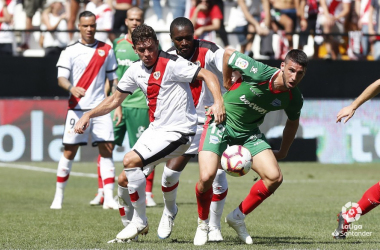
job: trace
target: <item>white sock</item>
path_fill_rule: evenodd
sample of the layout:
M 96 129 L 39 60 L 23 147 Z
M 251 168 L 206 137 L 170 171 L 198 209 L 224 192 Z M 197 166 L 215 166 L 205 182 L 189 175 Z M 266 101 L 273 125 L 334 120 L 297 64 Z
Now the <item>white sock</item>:
M 112 158 L 107 158 L 101 157 L 100 160 L 100 170 L 103 181 L 104 198 L 104 202 L 107 204 L 107 203 L 111 203 L 113 199 L 113 192 L 115 176 L 115 169 L 114 164 Z
M 209 226 L 214 227 L 221 228 L 221 219 L 228 189 L 228 185 L 225 171 L 221 169 L 218 169 L 214 180 L 212 185 L 213 187 L 213 196 L 210 208 Z
M 233 212 L 233 218 L 235 219 L 242 220 L 242 219 L 244 220 L 246 215 L 242 213 L 242 212 L 239 208 L 238 206 Z
M 134 211 L 134 209 L 131 202 L 128 190 L 128 188 L 123 187 L 119 185 L 118 186 L 118 197 L 119 211 L 121 218 L 121 220 L 124 226 L 128 226 L 127 225 L 132 219 Z
M 128 190 L 130 197 L 131 202 L 134 208 L 134 214 L 132 220 L 144 225 L 147 225 L 146 208 L 146 197 L 145 190 L 146 182 L 146 178 L 141 169 L 142 168 L 129 168 L 124 170 L 128 180 Z
M 63 197 L 65 187 L 66 187 L 71 170 L 72 166 L 73 160 L 66 159 L 63 155 L 62 155 L 58 164 L 57 173 L 57 177 L 56 188 L 55 197 Z
M 98 194 L 102 196 L 104 196 L 103 189 L 104 188 L 98 188 Z
M 165 212 L 171 215 L 172 216 L 176 214 L 177 212 L 176 203 L 176 199 L 179 181 L 179 179 L 181 172 L 175 171 L 170 169 L 165 165 L 162 177 L 162 189 L 165 206 Z

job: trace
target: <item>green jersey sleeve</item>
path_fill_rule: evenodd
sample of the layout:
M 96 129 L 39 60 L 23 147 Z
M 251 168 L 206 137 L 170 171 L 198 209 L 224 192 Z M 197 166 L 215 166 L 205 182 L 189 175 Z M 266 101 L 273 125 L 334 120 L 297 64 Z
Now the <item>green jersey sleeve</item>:
M 247 82 L 251 82 L 260 83 L 263 79 L 267 79 L 271 77 L 276 69 L 272 67 L 257 61 L 250 57 L 239 52 L 235 51 L 230 57 L 228 61 L 228 66 L 232 68 L 233 70 L 241 73 L 243 81 Z
M 284 110 L 287 115 L 289 120 L 296 120 L 300 118 L 302 106 L 303 106 L 303 97 L 298 87 L 294 88 L 296 89 L 292 89 L 291 94 L 292 94 L 292 98 L 287 108 L 284 109 Z

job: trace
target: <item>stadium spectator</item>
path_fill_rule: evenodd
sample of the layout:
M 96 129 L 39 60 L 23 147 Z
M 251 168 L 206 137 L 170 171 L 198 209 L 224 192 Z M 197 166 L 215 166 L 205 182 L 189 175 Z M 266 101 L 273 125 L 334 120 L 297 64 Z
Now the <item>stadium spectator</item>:
M 188 0 L 168 0 L 168 4 L 170 8 L 171 14 L 172 12 L 173 19 L 177 18 L 178 17 L 183 17 L 185 13 L 186 5 L 186 1 Z
M 26 21 L 25 28 L 26 30 L 30 30 L 34 29 L 32 22 L 32 20 L 37 11 L 42 10 L 44 7 L 46 0 L 24 0 L 24 8 L 26 15 Z M 18 48 L 21 50 L 25 50 L 29 49 L 29 46 L 30 32 L 25 32 L 24 43 Z
M 196 6 L 192 7 L 190 11 L 190 18 L 195 28 L 195 32 L 194 34 L 196 39 L 202 39 L 214 42 L 216 42 L 216 35 L 215 31 L 219 30 L 221 25 L 221 21 L 223 17 L 222 13 L 218 6 L 214 4 L 213 0 L 196 0 Z
M 251 151 L 252 159 L 252 169 L 262 178 L 252 186 L 248 195 L 237 208 L 227 215 L 226 222 L 235 230 L 242 241 L 247 244 L 253 244 L 252 239 L 246 228 L 244 218 L 250 213 L 275 191 L 281 185 L 283 178 L 277 160 L 285 158 L 296 134 L 299 124 L 300 113 L 303 103 L 303 97 L 297 86 L 305 75 L 308 62 L 306 54 L 300 50 L 293 50 L 289 51 L 280 69 L 268 66 L 232 49 L 226 49 L 223 58 L 223 75 L 224 85 L 229 91 L 223 96 L 227 117 L 226 121 L 218 125 L 213 123 L 213 117 L 206 122 L 199 149 L 199 162 L 200 178 L 196 185 L 196 193 L 198 208 L 198 227 L 194 239 L 194 245 L 203 245 L 207 243 L 209 209 L 213 190 L 212 185 L 217 169 L 221 167 L 221 156 L 228 145 L 242 145 Z M 258 128 L 269 111 L 284 110 L 288 117 L 283 133 L 282 143 L 279 150 L 272 150 L 265 137 Z M 233 70 L 238 72 L 243 76 L 237 82 L 232 85 L 231 80 Z
M 89 0 L 71 0 L 70 3 L 70 9 L 68 23 L 68 30 L 72 31 L 76 29 L 76 22 L 79 11 L 82 5 L 85 7 L 89 2 Z M 74 32 L 69 32 L 69 37 L 71 42 L 72 41 L 74 36 Z
M 340 212 L 338 215 L 338 226 L 336 230 L 332 233 L 335 239 L 346 239 L 346 234 L 350 227 L 351 222 L 355 221 L 355 217 L 359 212 L 359 208 L 361 211 L 361 216 L 365 215 L 380 204 L 380 181 L 367 190 L 362 197 L 357 203 L 360 206 L 357 208 L 353 207 L 345 213 Z M 343 108 L 338 112 L 336 122 L 342 122 L 342 118 L 344 123 L 348 121 L 352 118 L 356 111 L 362 104 L 371 99 L 380 93 L 380 78 L 366 88 L 350 105 Z
M 132 7 L 132 0 L 116 0 L 113 6 L 114 10 L 113 22 L 113 26 L 112 29 L 117 32 L 115 33 L 110 33 L 109 38 L 113 43 L 114 39 L 120 35 L 120 33 L 124 33 L 129 32 L 125 23 L 127 11 L 129 9 Z
M 358 14 L 359 18 L 358 27 L 362 32 L 363 36 L 362 34 L 361 45 L 362 54 L 365 58 L 369 53 L 370 49 L 370 37 L 366 35 L 369 33 L 369 22 L 373 23 L 374 19 L 372 15 L 370 17 L 370 12 L 371 0 L 355 0 L 356 10 L 359 9 L 359 13 Z
M 368 19 L 369 17 L 368 26 L 368 32 L 371 36 L 369 38 L 373 47 L 372 46 L 374 60 L 380 60 L 380 36 L 375 36 L 376 34 L 380 34 L 380 5 L 377 1 L 373 0 L 374 1 L 371 0 L 371 5 L 369 6 L 369 10 Z M 372 20 L 374 19 L 375 21 Z
M 322 10 L 320 14 L 321 22 L 323 26 L 323 33 L 327 34 L 325 37 L 325 45 L 328 55 L 327 53 L 326 59 L 330 59 L 335 60 L 340 59 L 341 55 L 339 51 L 339 44 L 342 43 L 342 36 L 336 34 L 341 34 L 345 32 L 344 24 L 346 19 L 350 13 L 351 0 L 344 0 L 340 1 L 332 0 L 320 0 L 320 5 Z M 334 33 L 334 35 L 329 35 L 330 33 Z
M 69 46 L 62 52 L 57 64 L 58 70 L 58 83 L 60 87 L 70 92 L 70 96 L 63 138 L 64 152 L 58 164 L 56 190 L 51 209 L 61 209 L 64 195 L 64 189 L 67 184 L 74 158 L 80 145 L 86 145 L 91 132 L 92 145 L 98 147 L 101 158 L 100 164 L 102 174 L 104 181 L 104 200 L 103 209 L 118 209 L 117 203 L 113 200 L 113 191 L 115 175 L 115 168 L 112 158 L 112 154 L 114 137 L 111 116 L 107 115 L 97 118 L 92 119 L 90 123 L 90 128 L 83 134 L 75 134 L 74 127 L 80 117 L 85 116 L 87 110 L 93 108 L 105 98 L 105 79 L 108 78 L 111 84 L 117 83 L 117 78 L 116 73 L 117 65 L 113 51 L 110 45 L 106 44 L 95 39 L 96 25 L 96 16 L 91 12 L 85 11 L 80 14 L 78 27 L 82 38 L 77 42 Z M 118 109 L 118 118 L 120 122 L 121 109 Z
M 161 0 L 153 0 L 153 8 L 155 15 L 156 13 L 157 19 L 157 27 L 164 27 L 166 26 L 165 22 L 163 18 L 163 12 L 162 7 L 160 1 Z
M 205 106 L 211 106 L 213 101 L 212 96 L 204 82 L 198 80 L 190 83 L 190 86 L 198 118 L 198 122 L 196 134 L 190 147 L 183 155 L 168 161 L 164 167 L 164 172 L 162 178 L 162 188 L 165 206 L 163 214 L 157 231 L 159 238 L 163 239 L 168 238 L 171 234 L 174 221 L 178 211 L 176 200 L 179 181 L 181 173 L 190 159 L 197 155 L 201 136 L 206 118 L 205 115 Z M 178 17 L 172 22 L 170 28 L 170 35 L 174 46 L 168 50 L 168 53 L 180 56 L 194 63 L 203 68 L 209 70 L 217 76 L 220 84 L 221 93 L 223 94 L 227 91 L 222 85 L 223 81 L 222 68 L 224 49 L 220 48 L 215 44 L 207 41 L 194 39 L 194 28 L 192 22 L 188 19 L 184 17 Z M 218 169 L 213 186 L 213 200 L 210 208 L 211 212 L 209 224 L 210 228 L 208 235 L 209 241 L 223 241 L 220 222 L 228 189 L 226 174 L 222 169 Z
M 43 11 L 42 16 L 41 30 L 42 30 L 40 37 L 40 45 L 45 51 L 45 56 L 59 56 L 61 52 L 67 45 L 69 41 L 68 33 L 64 32 L 54 32 L 56 31 L 63 30 L 63 31 L 67 30 L 66 13 L 64 9 L 64 0 L 48 0 L 46 4 L 47 8 Z
M 4 32 L 4 30 L 8 30 L 13 28 L 12 26 L 13 20 L 13 16 L 16 4 L 16 0 L 1 0 L 0 3 L 0 55 L 13 55 L 13 46 L 14 36 L 13 32 Z
M 91 12 L 95 14 L 96 18 L 96 30 L 95 39 L 99 41 L 106 42 L 107 42 L 108 37 L 108 33 L 105 31 L 109 31 L 112 29 L 113 23 L 113 15 L 111 7 L 106 3 L 103 2 L 103 0 L 91 0 L 86 6 L 86 10 Z
M 253 0 L 238 0 L 238 9 L 237 7 L 238 12 L 236 15 L 237 22 L 239 25 L 233 30 L 236 32 L 242 32 L 242 34 L 238 34 L 238 39 L 241 47 L 240 52 L 250 56 L 251 57 L 253 56 L 252 49 L 252 45 L 254 38 L 254 34 L 251 33 L 257 33 L 263 35 L 268 35 L 271 20 L 270 17 L 270 5 L 269 0 Z M 261 12 L 262 8 L 265 14 L 264 15 L 263 27 L 260 26 L 261 18 Z
M 145 129 L 149 126 L 149 121 L 148 108 L 144 93 L 138 88 L 134 93 L 126 98 L 121 104 L 123 116 L 122 120 L 117 126 L 114 120 L 114 127 L 115 145 L 122 146 L 126 133 L 128 133 L 129 145 L 132 148 Z M 113 43 L 113 47 L 118 64 L 117 75 L 120 79 L 125 72 L 135 61 L 139 60 L 139 58 L 134 51 L 130 36 L 135 28 L 144 22 L 144 13 L 139 7 L 133 7 L 128 10 L 125 23 L 128 28 L 128 34 L 123 37 L 117 38 Z M 125 209 L 119 209 L 123 224 L 126 226 L 132 218 L 133 213 L 133 209 L 127 189 L 127 186 L 124 182 L 125 176 L 123 171 L 121 176 L 119 178 L 120 182 L 118 187 L 119 205 Z M 147 177 L 146 194 L 146 205 L 149 207 L 157 205 L 153 199 L 152 191 L 153 185 L 154 171 Z M 98 175 L 100 179 L 98 179 L 99 186 L 97 196 L 89 203 L 92 205 L 98 205 L 102 204 L 103 192 L 103 185 L 101 176 L 99 157 L 98 158 Z M 112 90 L 113 94 L 116 90 L 116 85 Z M 114 117 L 114 110 L 110 115 Z
M 225 118 L 224 107 L 217 78 L 210 71 L 200 68 L 184 59 L 159 50 L 157 37 L 152 28 L 144 24 L 137 27 L 132 33 L 133 47 L 141 60 L 131 65 L 118 84 L 117 91 L 92 110 L 86 113 L 75 126 L 75 132 L 81 134 L 85 132 L 89 125 L 90 119 L 99 116 L 106 114 L 121 104 L 124 99 L 139 87 L 147 97 L 151 122 L 149 127 L 143 134 L 134 146 L 132 150 L 125 155 L 123 162 L 125 174 L 128 180 L 128 191 L 135 211 L 131 222 L 115 237 L 121 241 L 133 239 L 140 234 L 146 234 L 149 229 L 146 213 L 145 194 L 145 176 L 143 172 L 143 166 L 154 165 L 182 155 L 189 147 L 196 132 L 197 118 L 189 84 L 195 79 L 205 81 L 214 98 L 214 104 L 209 108 L 208 113 L 214 113 L 216 123 L 222 122 Z

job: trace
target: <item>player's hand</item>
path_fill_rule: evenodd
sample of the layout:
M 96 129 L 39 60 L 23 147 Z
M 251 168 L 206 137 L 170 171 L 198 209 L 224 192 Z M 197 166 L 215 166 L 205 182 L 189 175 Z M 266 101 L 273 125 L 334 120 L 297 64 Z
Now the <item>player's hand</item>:
M 276 159 L 279 160 L 286 158 L 287 154 L 287 152 L 283 152 L 279 150 L 272 150 L 273 153 Z
M 210 115 L 213 114 L 214 116 L 214 122 L 217 124 L 219 124 L 223 122 L 226 118 L 226 113 L 225 108 L 223 102 L 215 102 L 212 106 L 207 109 L 206 114 L 206 115 Z
M 71 94 L 75 96 L 77 98 L 81 98 L 85 96 L 85 94 L 86 90 L 84 88 L 80 87 L 72 87 L 70 90 Z
M 113 121 L 116 121 L 117 119 L 117 123 L 114 125 L 118 126 L 121 123 L 123 115 L 122 112 L 121 106 L 120 106 L 116 108 L 114 114 Z
M 204 33 L 204 31 L 203 27 L 200 27 L 196 29 L 194 33 L 194 36 L 199 37 Z
M 348 118 L 344 119 L 344 123 L 346 123 L 355 113 L 355 109 L 350 106 L 347 106 L 345 107 L 339 111 L 338 115 L 337 113 L 337 118 L 336 123 L 341 122 L 341 119 L 345 117 L 347 117 Z
M 86 129 L 88 128 L 90 119 L 88 114 L 86 112 L 79 120 L 76 124 L 74 128 L 74 132 L 78 134 L 83 134 Z

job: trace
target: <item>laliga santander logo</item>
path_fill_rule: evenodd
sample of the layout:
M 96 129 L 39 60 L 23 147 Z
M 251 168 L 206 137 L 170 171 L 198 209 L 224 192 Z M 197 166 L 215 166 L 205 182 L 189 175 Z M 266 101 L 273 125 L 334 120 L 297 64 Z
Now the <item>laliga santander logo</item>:
M 359 220 L 362 213 L 362 211 L 360 207 L 357 203 L 353 202 L 347 202 L 342 208 L 342 217 L 349 223 L 351 223 Z

